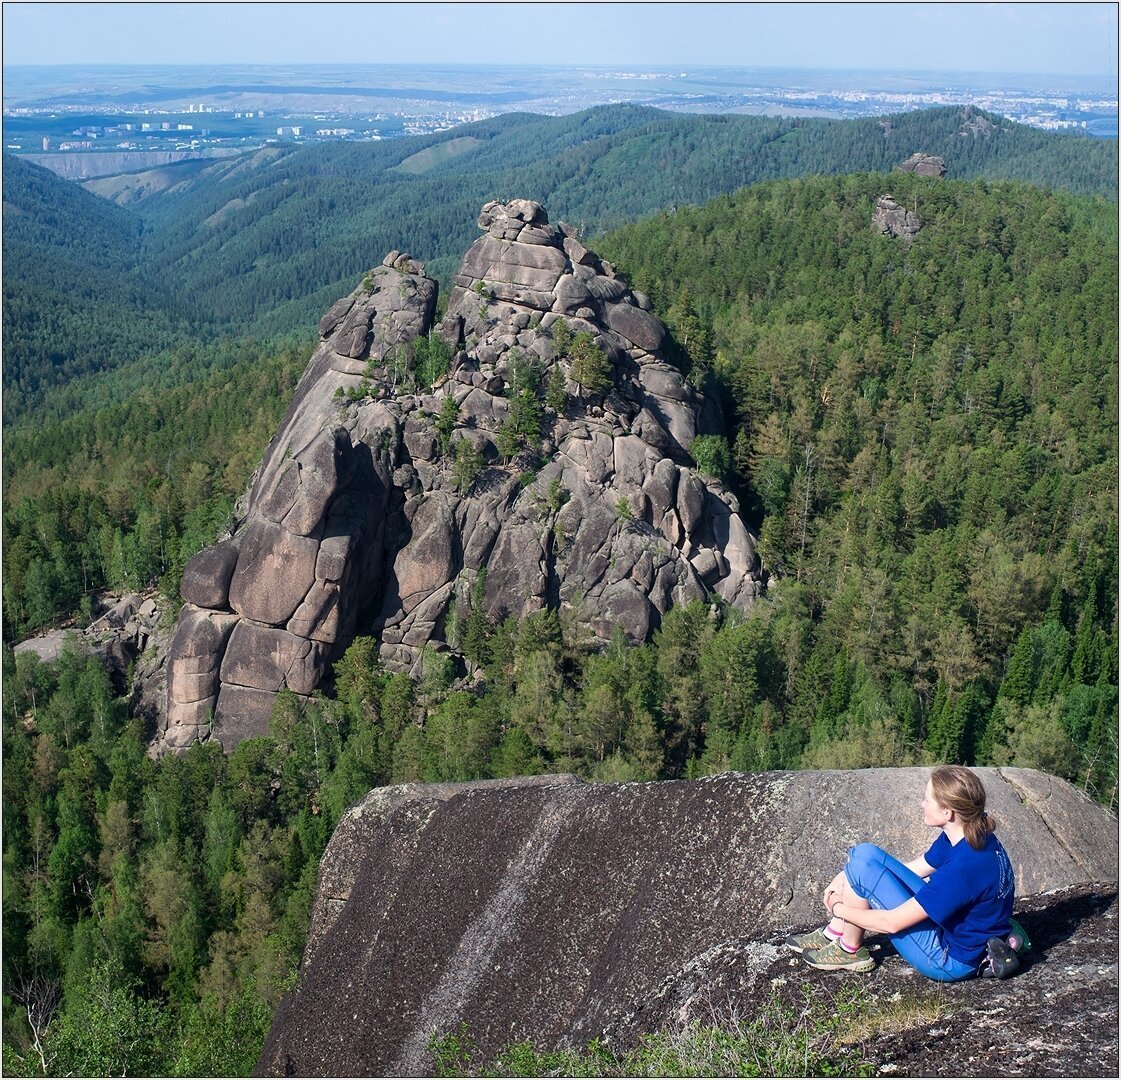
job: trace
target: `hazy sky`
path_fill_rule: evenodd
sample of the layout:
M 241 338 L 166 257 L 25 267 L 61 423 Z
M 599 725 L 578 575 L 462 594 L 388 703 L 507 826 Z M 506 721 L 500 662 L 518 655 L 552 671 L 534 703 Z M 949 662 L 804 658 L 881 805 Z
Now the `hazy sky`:
M 315 3 L 3 3 L 3 58 L 5 64 L 178 63 L 484 63 L 631 65 L 713 65 L 1053 73 L 1117 76 L 1118 6 L 1113 3 L 730 3 Z

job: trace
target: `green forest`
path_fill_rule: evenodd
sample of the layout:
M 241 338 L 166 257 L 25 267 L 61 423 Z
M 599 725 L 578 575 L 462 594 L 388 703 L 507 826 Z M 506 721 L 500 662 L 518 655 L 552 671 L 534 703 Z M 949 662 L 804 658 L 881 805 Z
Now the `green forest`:
M 5 423 L 19 423 L 57 387 L 84 373 L 105 371 L 192 339 L 307 333 L 327 308 L 392 248 L 412 252 L 446 285 L 477 233 L 479 206 L 492 198 L 531 198 L 590 237 L 673 205 L 696 204 L 760 181 L 805 175 L 890 171 L 917 151 L 943 156 L 950 178 L 1012 179 L 1116 200 L 1117 141 L 1041 132 L 971 108 L 938 108 L 878 119 L 830 120 L 672 114 L 646 107 L 615 105 L 560 117 L 508 114 L 423 139 L 266 149 L 198 168 L 197 161 L 181 164 L 182 180 L 161 193 L 117 207 L 8 154 L 4 156 Z M 470 151 L 451 155 L 439 151 L 452 142 Z
M 267 735 L 245 741 L 227 758 L 214 743 L 156 761 L 99 662 L 70 651 L 52 665 L 4 648 L 3 1070 L 13 1075 L 247 1075 L 254 1065 L 276 1001 L 295 980 L 323 848 L 344 809 L 378 784 L 568 772 L 603 781 L 692 777 L 733 769 L 857 768 L 947 761 L 1037 767 L 1066 778 L 1107 806 L 1117 808 L 1117 213 L 1115 200 L 997 179 L 933 180 L 887 170 L 766 181 L 696 206 L 674 205 L 593 241 L 668 322 L 678 363 L 724 406 L 728 437 L 695 447 L 695 458 L 738 493 L 772 576 L 767 594 L 747 615 L 696 605 L 671 610 L 647 645 L 596 648 L 576 609 L 492 625 L 474 603 L 450 620 L 449 637 L 477 674 L 462 681 L 446 654 L 427 655 L 420 681 L 382 670 L 373 638 L 357 637 L 312 702 L 281 695 Z M 4 437 L 4 641 L 71 619 L 89 619 L 93 590 L 159 587 L 173 618 L 183 562 L 221 531 L 286 407 L 309 353 L 307 338 L 227 337 L 195 312 L 184 315 L 183 336 L 30 396 Z M 912 244 L 878 234 L 870 224 L 876 197 L 888 190 L 925 223 Z M 125 254 L 148 242 L 110 208 L 102 225 Z M 348 292 L 383 252 L 378 249 L 335 292 Z M 464 183 L 470 243 L 479 196 Z M 159 294 L 135 293 L 138 310 Z

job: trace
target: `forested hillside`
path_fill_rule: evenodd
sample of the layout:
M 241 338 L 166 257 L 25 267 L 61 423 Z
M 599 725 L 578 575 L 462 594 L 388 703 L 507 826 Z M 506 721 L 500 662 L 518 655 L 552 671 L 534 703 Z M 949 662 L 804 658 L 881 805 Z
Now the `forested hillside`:
M 569 771 L 600 780 L 653 779 L 740 769 L 843 767 L 948 761 L 1036 766 L 1066 777 L 1115 808 L 1117 767 L 1117 203 L 1007 182 L 943 180 L 880 173 L 772 181 L 626 227 L 596 242 L 671 326 L 682 364 L 722 395 L 730 436 L 694 448 L 705 467 L 739 490 L 773 579 L 746 619 L 696 606 L 672 610 L 648 645 L 592 651 L 576 611 L 493 624 L 468 610 L 448 629 L 477 674 L 460 682 L 446 657 L 431 656 L 419 685 L 380 669 L 371 639 L 356 640 L 316 700 L 281 699 L 268 737 L 246 740 L 226 759 L 213 744 L 156 762 L 97 661 L 68 656 L 54 666 L 4 651 L 4 1071 L 12 1073 L 230 1074 L 247 1072 L 302 949 L 319 855 L 342 809 L 376 784 Z M 219 530 L 286 406 L 307 352 L 244 342 L 182 346 L 83 383 L 95 397 L 56 397 L 59 420 L 40 409 L 4 438 L 4 633 L 8 640 L 77 610 L 93 588 L 154 585 L 174 597 L 183 560 Z M 911 244 L 871 228 L 875 198 L 888 190 L 924 223 Z M 346 293 L 393 242 L 367 218 L 352 226 L 358 270 L 336 290 Z M 452 209 L 465 202 L 471 239 L 479 196 L 455 169 L 465 154 L 440 164 Z M 178 259 L 203 276 L 224 246 L 194 248 L 184 227 Z M 332 231 L 306 222 L 294 243 L 328 248 Z M 630 172 L 669 173 L 669 169 L 634 150 Z M 285 241 L 282 185 L 274 203 L 277 254 Z M 218 194 L 180 194 L 213 214 Z M 585 184 L 605 166 L 599 154 L 585 161 Z M 528 119 L 506 119 L 509 134 L 527 137 Z M 263 286 L 245 250 L 242 278 Z M 340 194 L 359 182 L 332 177 Z
M 258 330 L 290 330 L 315 320 L 351 279 L 393 248 L 422 254 L 432 272 L 446 279 L 473 238 L 477 207 L 490 198 L 529 197 L 548 207 L 551 215 L 593 235 L 669 205 L 700 202 L 756 181 L 809 174 L 891 170 L 917 150 L 944 156 L 950 177 L 1012 178 L 1087 194 L 1110 194 L 1116 185 L 1116 143 L 1038 132 L 976 111 L 949 108 L 904 114 L 888 120 L 826 121 L 758 117 L 673 115 L 649 108 L 613 105 L 563 117 L 509 115 L 462 127 L 427 140 L 311 147 L 280 156 L 247 172 L 231 167 L 206 171 L 206 180 L 138 203 L 135 211 L 160 235 L 150 254 L 160 271 L 179 275 L 218 318 L 234 318 Z M 455 154 L 424 156 L 423 150 L 456 143 Z M 964 129 L 964 125 L 979 118 L 992 128 Z
M 183 565 L 222 530 L 286 407 L 308 355 L 293 344 L 264 346 L 235 341 L 224 346 L 183 346 L 116 374 L 119 382 L 127 376 L 131 391 L 118 403 L 111 387 L 101 400 L 92 393 L 84 407 L 62 420 L 9 431 L 4 438 L 3 604 L 5 640 L 17 640 L 28 631 L 75 613 L 89 619 L 91 594 L 99 589 L 141 589 L 157 583 L 174 599 Z
M 126 209 L 83 197 L 73 186 L 31 166 L 5 158 L 5 349 L 5 417 L 10 422 L 44 399 L 39 391 L 87 371 L 99 371 L 193 337 L 249 334 L 256 338 L 306 330 L 351 283 L 392 249 L 412 251 L 446 282 L 475 233 L 477 208 L 490 198 L 527 197 L 543 203 L 553 216 L 594 235 L 670 205 L 695 204 L 758 181 L 803 175 L 892 170 L 917 150 L 944 157 L 950 178 L 1011 178 L 1079 193 L 1116 196 L 1117 142 L 1040 132 L 971 109 L 949 108 L 908 113 L 889 118 L 843 121 L 671 114 L 622 104 L 561 117 L 506 115 L 424 139 L 267 149 L 200 167 L 196 161 L 160 170 L 179 179 L 138 201 L 126 183 L 94 181 L 91 188 L 116 191 Z
M 136 217 L 37 167 L 5 153 L 3 184 L 3 329 L 4 351 L 3 380 L 5 422 L 19 415 L 49 387 L 59 385 L 88 372 L 105 370 L 183 340 L 188 330 L 180 297 L 164 283 L 139 274 L 142 224 Z
M 760 521 L 763 560 L 779 574 L 764 615 L 779 662 L 771 703 L 785 722 L 743 722 L 736 745 L 764 747 L 791 736 L 810 765 L 888 763 L 910 743 L 941 760 L 1033 763 L 1079 780 L 1112 802 L 1116 786 L 1117 374 L 1117 221 L 1112 205 L 1049 195 L 1023 185 L 942 182 L 892 174 L 765 185 L 624 229 L 602 245 L 666 314 L 695 369 L 711 367 L 726 397 L 733 439 L 725 459 Z M 917 209 L 925 225 L 911 245 L 878 234 L 867 223 L 886 179 L 898 200 Z M 728 760 L 741 764 L 774 763 L 756 750 Z

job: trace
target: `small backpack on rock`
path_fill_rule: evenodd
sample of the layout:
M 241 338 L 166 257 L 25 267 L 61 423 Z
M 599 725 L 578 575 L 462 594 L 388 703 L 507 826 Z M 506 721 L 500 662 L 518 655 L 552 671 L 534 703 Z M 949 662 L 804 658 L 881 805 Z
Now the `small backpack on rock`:
M 993 937 L 989 939 L 986 945 L 986 954 L 981 963 L 978 973 L 981 977 L 1004 979 L 1009 977 L 1021 968 L 1019 954 L 1030 950 L 1031 943 L 1026 932 L 1016 920 L 1011 919 L 1011 930 L 1006 938 Z

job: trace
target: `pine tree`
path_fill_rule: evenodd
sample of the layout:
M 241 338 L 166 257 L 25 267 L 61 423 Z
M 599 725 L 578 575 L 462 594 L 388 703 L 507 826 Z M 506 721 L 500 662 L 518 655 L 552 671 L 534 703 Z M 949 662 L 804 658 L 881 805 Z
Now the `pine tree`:
M 998 698 L 1010 700 L 1024 707 L 1030 702 L 1036 679 L 1036 662 L 1033 630 L 1025 628 L 1020 634 L 998 691 Z
M 552 368 L 546 390 L 546 404 L 557 416 L 563 416 L 567 405 L 567 382 L 562 365 L 558 362 Z
M 1089 685 L 1096 683 L 1101 667 L 1100 659 L 1101 645 L 1096 625 L 1096 606 L 1092 599 L 1088 598 L 1080 615 L 1070 667 L 1072 678 L 1075 683 Z
M 444 398 L 438 415 L 434 423 L 435 428 L 438 434 L 438 443 L 441 454 L 446 454 L 452 446 L 452 436 L 458 424 L 459 418 L 459 409 L 452 394 L 449 392 Z
M 606 392 L 612 385 L 611 366 L 606 354 L 595 342 L 593 335 L 585 330 L 575 335 L 570 351 L 572 362 L 570 374 L 572 381 L 576 383 L 582 395 L 598 396 Z

